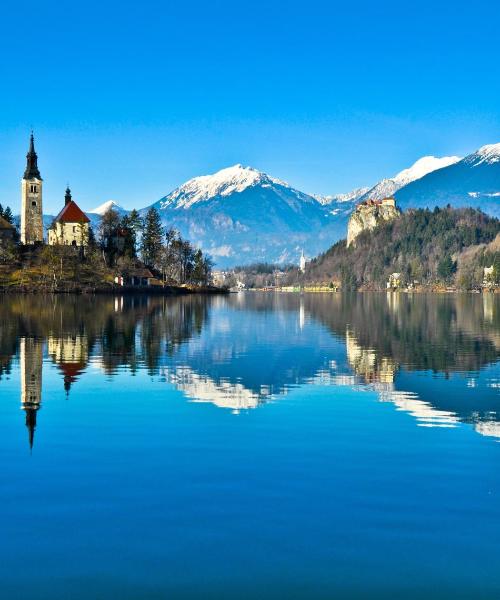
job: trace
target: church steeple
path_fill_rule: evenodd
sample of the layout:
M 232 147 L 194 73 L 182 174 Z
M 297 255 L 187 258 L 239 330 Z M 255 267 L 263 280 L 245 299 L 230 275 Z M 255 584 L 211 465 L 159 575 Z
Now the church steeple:
M 21 211 L 21 243 L 27 245 L 31 245 L 43 243 L 44 235 L 42 197 L 42 189 L 43 183 L 37 163 L 37 154 L 35 150 L 33 131 L 30 137 L 30 143 L 28 152 L 26 156 L 27 160 L 26 168 L 21 183 L 22 198 Z
M 26 411 L 26 426 L 28 430 L 29 434 L 29 441 L 30 451 L 32 451 L 34 443 L 34 438 L 36 427 L 36 421 L 37 409 L 29 408 Z
M 66 189 L 65 196 L 65 205 L 69 204 L 72 200 L 71 191 L 69 187 L 69 185 Z
M 41 180 L 40 172 L 38 168 L 37 161 L 37 156 L 34 145 L 34 136 L 32 131 L 30 138 L 30 143 L 28 152 L 26 156 L 27 160 L 27 165 L 24 174 L 24 179 L 31 179 L 35 178 Z

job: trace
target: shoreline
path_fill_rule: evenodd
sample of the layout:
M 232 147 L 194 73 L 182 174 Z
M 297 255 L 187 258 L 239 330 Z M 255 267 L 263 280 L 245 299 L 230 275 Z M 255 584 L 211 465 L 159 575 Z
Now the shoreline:
M 28 295 L 67 295 L 71 294 L 76 295 L 142 295 L 173 296 L 192 295 L 211 295 L 228 294 L 230 290 L 210 286 L 197 288 L 193 288 L 180 286 L 150 286 L 152 287 L 126 286 L 101 287 L 93 288 L 89 287 L 57 289 L 53 289 L 40 287 L 24 287 L 13 286 L 11 287 L 0 287 L 0 294 L 11 295 L 19 294 Z
M 474 290 L 458 289 L 440 289 L 429 287 L 430 288 L 406 289 L 368 289 L 346 290 L 338 289 L 334 290 L 324 289 L 292 289 L 294 290 L 281 289 L 249 288 L 243 291 L 266 293 L 301 294 L 344 294 L 359 293 L 412 294 L 434 294 L 438 295 L 449 294 L 496 294 L 500 293 L 500 288 L 486 288 Z

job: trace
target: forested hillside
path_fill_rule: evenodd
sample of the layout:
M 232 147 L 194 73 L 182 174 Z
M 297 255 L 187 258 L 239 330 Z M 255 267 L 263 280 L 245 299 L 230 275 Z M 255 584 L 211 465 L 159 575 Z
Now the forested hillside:
M 432 211 L 424 209 L 409 210 L 392 222 L 379 225 L 375 230 L 362 232 L 356 240 L 355 247 L 346 248 L 345 240 L 340 241 L 310 263 L 304 275 L 294 274 L 302 283 L 321 283 L 340 282 L 344 289 L 384 289 L 391 274 L 400 273 L 401 285 L 449 286 L 454 285 L 460 288 L 469 289 L 482 286 L 485 266 L 496 265 L 490 279 L 497 284 L 500 273 L 500 234 L 500 221 L 474 209 L 455 209 L 448 207 L 443 209 L 436 208 Z

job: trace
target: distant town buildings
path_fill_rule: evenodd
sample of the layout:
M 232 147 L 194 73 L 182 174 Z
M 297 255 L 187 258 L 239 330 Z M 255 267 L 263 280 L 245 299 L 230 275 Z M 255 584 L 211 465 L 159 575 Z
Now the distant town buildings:
M 397 272 L 391 273 L 386 284 L 386 288 L 389 290 L 393 290 L 398 289 L 401 287 L 402 283 L 402 278 L 401 273 Z

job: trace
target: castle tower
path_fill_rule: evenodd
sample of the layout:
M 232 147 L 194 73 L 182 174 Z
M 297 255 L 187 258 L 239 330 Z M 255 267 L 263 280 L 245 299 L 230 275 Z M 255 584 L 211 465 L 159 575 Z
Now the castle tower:
M 42 372 L 43 354 L 43 341 L 35 338 L 20 338 L 20 362 L 21 384 L 21 409 L 26 412 L 26 423 L 29 433 L 29 437 L 30 449 L 33 445 L 37 412 L 41 405 Z
M 42 198 L 42 179 L 37 164 L 37 156 L 34 146 L 34 137 L 32 132 L 30 139 L 30 144 L 27 156 L 27 164 L 22 181 L 21 225 L 21 243 L 29 245 L 43 242 L 43 221 Z

